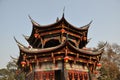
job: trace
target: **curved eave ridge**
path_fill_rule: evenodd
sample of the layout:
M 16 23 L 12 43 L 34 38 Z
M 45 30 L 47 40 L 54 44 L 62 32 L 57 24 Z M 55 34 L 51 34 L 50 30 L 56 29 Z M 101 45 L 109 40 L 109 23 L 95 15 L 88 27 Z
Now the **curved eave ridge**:
M 66 23 L 67 27 L 70 27 L 77 30 L 86 30 L 91 26 L 89 25 L 93 22 L 92 21 L 86 25 L 79 28 L 75 26 L 74 26 L 67 21 L 64 16 L 63 14 L 62 18 L 54 23 L 46 25 L 41 25 L 36 22 L 29 16 L 30 19 L 33 25 L 33 27 L 42 28 L 42 29 L 47 28 L 45 29 L 52 27 L 56 25 L 62 24 L 63 23 L 61 22 Z
M 96 51 L 88 50 L 84 49 L 80 49 L 75 47 L 71 44 L 69 42 L 69 46 L 67 47 L 69 47 L 75 51 L 77 51 L 79 53 L 83 54 L 90 55 L 94 56 L 102 54 L 104 47 L 103 47 Z
M 27 47 L 20 43 L 20 41 L 19 43 L 15 37 L 14 38 L 14 39 L 16 42 L 20 50 L 20 48 L 28 49 L 27 48 Z
M 55 51 L 55 50 L 60 48 L 64 46 L 65 44 L 66 43 L 62 43 L 62 44 L 55 47 L 47 48 L 41 49 L 33 48 L 29 48 L 23 45 L 15 39 L 16 42 L 20 50 L 23 52 L 32 54 L 43 53 Z
M 39 24 L 33 20 L 30 16 L 29 14 L 29 19 L 30 19 L 32 24 L 34 25 L 32 26 L 37 26 L 38 27 L 39 26 L 40 28 L 40 24 Z
M 28 41 L 30 37 L 30 36 L 23 35 L 24 38 Z
M 88 29 L 93 21 L 90 21 L 88 24 L 82 27 L 80 27 L 81 29 L 86 30 Z
M 65 46 L 69 46 L 67 47 L 75 51 L 77 51 L 77 52 L 82 54 L 91 55 L 95 56 L 101 54 L 103 52 L 103 48 L 102 48 L 95 52 L 82 49 L 79 49 L 73 46 L 70 42 L 66 41 L 63 43 L 55 47 L 48 48 L 40 49 L 33 48 L 29 48 L 23 45 L 15 39 L 18 45 L 20 50 L 26 53 L 35 54 L 42 53 L 53 52 L 59 50 L 57 49 L 61 49 L 65 47 Z

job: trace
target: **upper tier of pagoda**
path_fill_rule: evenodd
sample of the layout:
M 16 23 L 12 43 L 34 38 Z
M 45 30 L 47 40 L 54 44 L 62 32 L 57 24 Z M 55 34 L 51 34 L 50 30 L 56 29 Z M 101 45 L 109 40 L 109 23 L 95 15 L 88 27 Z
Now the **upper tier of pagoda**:
M 33 48 L 44 48 L 53 47 L 58 45 L 62 43 L 67 39 L 69 39 L 69 40 L 74 46 L 78 48 L 82 48 L 85 47 L 88 41 L 87 38 L 88 29 L 92 21 L 88 24 L 82 27 L 78 28 L 72 25 L 65 19 L 64 15 L 64 13 L 62 17 L 59 21 L 58 17 L 55 23 L 43 26 L 34 21 L 29 15 L 29 17 L 32 23 L 33 27 L 32 31 L 31 36 L 24 36 L 25 38 L 28 42 Z

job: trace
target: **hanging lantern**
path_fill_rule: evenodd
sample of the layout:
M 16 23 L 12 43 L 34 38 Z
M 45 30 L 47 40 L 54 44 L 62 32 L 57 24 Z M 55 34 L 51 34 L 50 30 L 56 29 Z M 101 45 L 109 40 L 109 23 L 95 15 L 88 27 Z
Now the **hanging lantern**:
M 41 38 L 40 37 L 39 33 L 37 38 Z
M 36 34 L 35 32 L 34 37 L 37 38 L 38 36 L 37 32 Z
M 40 35 L 37 33 L 35 33 L 34 36 L 36 38 L 40 38 Z
M 97 65 L 97 69 L 100 69 L 102 65 L 100 64 L 102 63 L 98 63 Z
M 65 33 L 65 30 L 63 29 L 60 30 L 62 31 L 60 32 Z
M 27 62 L 23 61 L 21 63 L 22 67 L 25 67 L 26 63 Z
M 99 64 L 98 62 L 97 67 L 101 67 L 102 66 L 100 62 Z
M 64 59 L 65 62 L 68 62 L 69 58 L 67 55 Z

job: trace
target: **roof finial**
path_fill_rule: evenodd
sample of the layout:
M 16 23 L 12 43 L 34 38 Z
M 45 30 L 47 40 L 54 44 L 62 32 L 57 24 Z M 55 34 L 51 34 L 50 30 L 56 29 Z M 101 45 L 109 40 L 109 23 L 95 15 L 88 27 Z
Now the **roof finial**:
M 59 18 L 57 16 L 56 22 L 60 21 L 59 20 Z
M 63 12 L 63 18 L 64 16 L 65 11 L 65 7 L 64 5 Z
M 93 21 L 92 19 L 89 23 L 89 26 Z
M 64 5 L 63 12 L 64 14 L 65 11 L 65 7 Z

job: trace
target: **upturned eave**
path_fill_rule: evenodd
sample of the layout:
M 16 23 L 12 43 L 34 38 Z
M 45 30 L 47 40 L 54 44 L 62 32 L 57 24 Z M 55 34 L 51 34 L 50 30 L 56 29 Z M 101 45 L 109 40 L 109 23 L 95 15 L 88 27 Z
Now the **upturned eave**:
M 71 50 L 74 52 L 81 53 L 79 54 L 87 55 L 96 56 L 102 54 L 103 50 L 103 48 L 99 49 L 100 50 L 93 52 L 95 51 L 90 50 L 86 50 L 77 48 L 72 45 L 69 41 L 66 41 L 57 46 L 49 48 L 37 49 L 39 48 L 29 48 L 23 45 L 15 39 L 20 50 L 21 51 L 28 54 L 39 54 L 53 52 L 58 51 L 66 47 L 64 46 L 66 46 Z
M 66 20 L 64 16 L 62 16 L 62 18 L 54 23 L 46 25 L 41 25 L 36 22 L 29 16 L 30 19 L 33 25 L 33 27 L 40 29 L 40 30 L 43 29 L 54 28 L 52 27 L 63 23 L 67 25 L 66 27 L 71 27 L 71 28 L 76 30 L 79 31 L 84 30 L 88 30 L 88 27 L 89 29 L 91 22 L 92 24 L 92 21 L 86 25 L 81 27 L 77 27 L 71 24 Z

